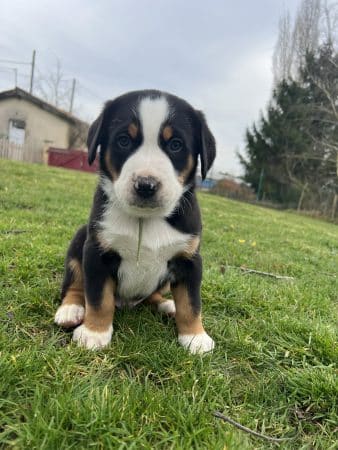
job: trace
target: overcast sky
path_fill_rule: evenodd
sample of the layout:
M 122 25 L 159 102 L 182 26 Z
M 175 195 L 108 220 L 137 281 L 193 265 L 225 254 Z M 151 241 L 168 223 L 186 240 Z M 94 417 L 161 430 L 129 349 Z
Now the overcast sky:
M 18 85 L 28 90 L 30 66 L 3 62 L 7 60 L 30 62 L 33 48 L 36 52 L 37 75 L 45 73 L 55 66 L 56 57 L 60 59 L 66 80 L 71 80 L 74 76 L 78 82 L 75 97 L 75 113 L 91 122 L 100 110 L 104 101 L 126 91 L 145 88 L 161 89 L 183 97 L 195 107 L 204 111 L 217 141 L 218 155 L 215 165 L 215 172 L 220 171 L 239 174 L 241 170 L 234 151 L 243 149 L 245 129 L 257 118 L 268 102 L 272 86 L 272 55 L 277 36 L 279 16 L 287 9 L 294 15 L 300 0 L 110 0 L 30 0 L 1 0 L 0 55 L 0 90 L 13 88 L 14 82 L 14 73 L 11 68 L 18 67 Z

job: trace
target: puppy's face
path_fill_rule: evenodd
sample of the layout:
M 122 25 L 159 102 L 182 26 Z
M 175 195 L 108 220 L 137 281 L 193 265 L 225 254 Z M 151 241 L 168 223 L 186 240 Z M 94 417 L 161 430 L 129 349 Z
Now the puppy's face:
M 89 162 L 94 160 L 97 146 L 100 145 L 100 169 L 106 176 L 105 187 L 109 182 L 109 195 L 127 214 L 139 217 L 165 217 L 170 215 L 178 204 L 183 193 L 193 181 L 196 169 L 198 155 L 201 155 L 202 172 L 208 170 L 215 156 L 215 143 L 202 114 L 194 109 L 184 101 L 176 97 L 156 91 L 140 91 L 127 94 L 107 103 L 101 116 L 95 121 L 90 130 L 88 140 Z

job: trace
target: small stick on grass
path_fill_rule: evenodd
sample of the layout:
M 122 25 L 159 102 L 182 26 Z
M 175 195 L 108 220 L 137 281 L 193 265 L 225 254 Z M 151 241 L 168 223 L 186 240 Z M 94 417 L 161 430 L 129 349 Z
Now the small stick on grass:
M 215 417 L 221 419 L 226 422 L 236 427 L 241 430 L 254 436 L 269 441 L 278 443 L 293 439 L 295 438 L 276 438 L 264 435 L 248 428 L 235 421 L 229 417 L 228 417 L 217 411 L 216 410 L 213 414 Z
M 243 267 L 240 267 L 240 271 L 241 270 L 245 273 L 252 273 L 260 275 L 272 277 L 278 279 L 290 280 L 294 280 L 294 277 L 278 275 L 277 274 L 260 271 Z
M 3 234 L 19 234 L 28 232 L 28 230 L 5 230 L 0 232 Z

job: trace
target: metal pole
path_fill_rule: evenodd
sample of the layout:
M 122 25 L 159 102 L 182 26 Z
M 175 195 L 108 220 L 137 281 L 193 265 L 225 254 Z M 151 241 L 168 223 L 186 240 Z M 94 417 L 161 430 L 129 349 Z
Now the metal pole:
M 18 72 L 16 68 L 13 69 L 14 73 L 15 83 L 15 89 L 17 86 L 17 74 Z
M 32 61 L 31 66 L 31 70 L 30 87 L 30 94 L 32 94 L 33 90 L 34 77 L 35 63 L 36 50 L 33 50 Z
M 72 87 L 70 103 L 69 112 L 72 113 L 74 100 L 75 90 L 76 83 L 76 79 L 74 78 L 73 80 Z

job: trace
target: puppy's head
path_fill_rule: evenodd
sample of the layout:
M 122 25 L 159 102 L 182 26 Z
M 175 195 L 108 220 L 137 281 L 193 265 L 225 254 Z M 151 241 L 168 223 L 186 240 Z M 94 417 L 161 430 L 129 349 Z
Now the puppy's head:
M 87 143 L 89 165 L 94 161 L 98 147 L 100 146 L 100 169 L 104 177 L 104 188 L 109 197 L 127 213 L 139 217 L 147 217 L 151 216 L 164 217 L 168 216 L 173 212 L 185 190 L 193 183 L 198 159 L 200 156 L 202 176 L 203 180 L 215 157 L 215 141 L 201 112 L 193 109 L 189 104 L 175 96 L 157 91 L 136 91 L 124 95 L 112 101 L 107 102 L 101 114 L 90 127 Z

